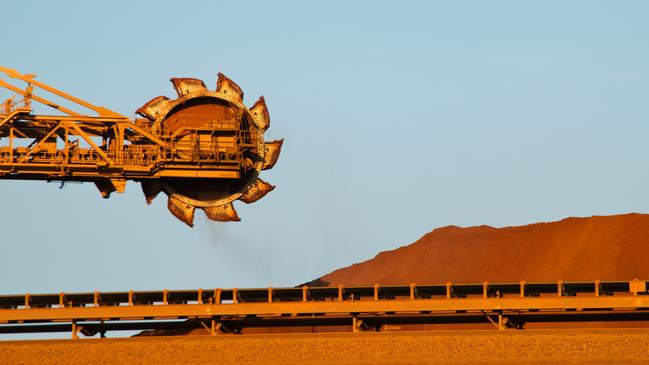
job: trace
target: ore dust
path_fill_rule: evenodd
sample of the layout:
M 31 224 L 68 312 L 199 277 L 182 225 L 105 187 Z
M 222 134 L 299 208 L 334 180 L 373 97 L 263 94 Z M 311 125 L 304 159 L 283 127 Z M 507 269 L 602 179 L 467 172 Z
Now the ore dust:
M 246 276 L 250 277 L 267 278 L 271 277 L 272 271 L 272 266 L 263 251 L 264 247 L 255 244 L 245 240 L 236 239 L 234 235 L 229 234 L 228 227 L 222 223 L 212 221 L 202 215 L 196 217 L 202 220 L 200 226 L 204 233 L 208 238 L 210 244 L 220 251 L 220 260 L 226 260 L 228 264 L 242 272 L 246 272 Z

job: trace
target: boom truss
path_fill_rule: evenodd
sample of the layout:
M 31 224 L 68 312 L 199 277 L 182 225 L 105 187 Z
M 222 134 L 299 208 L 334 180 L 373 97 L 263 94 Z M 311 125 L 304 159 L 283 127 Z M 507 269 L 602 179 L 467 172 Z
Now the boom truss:
M 11 179 L 78 181 L 94 182 L 104 197 L 108 197 L 112 191 L 124 192 L 126 180 L 153 179 L 163 177 L 222 177 L 229 178 L 237 176 L 237 165 L 229 166 L 217 161 L 218 155 L 206 157 L 192 152 L 195 146 L 179 143 L 180 137 L 162 133 L 160 137 L 154 136 L 153 123 L 145 119 L 131 119 L 107 108 L 96 106 L 36 80 L 33 75 L 24 75 L 14 70 L 0 67 L 0 71 L 12 78 L 24 81 L 27 85 L 24 90 L 0 79 L 0 86 L 17 94 L 6 100 L 0 110 L 0 178 Z M 71 110 L 43 97 L 35 95 L 35 90 L 44 90 L 95 112 L 94 116 Z M 33 100 L 67 115 L 35 115 L 31 109 Z

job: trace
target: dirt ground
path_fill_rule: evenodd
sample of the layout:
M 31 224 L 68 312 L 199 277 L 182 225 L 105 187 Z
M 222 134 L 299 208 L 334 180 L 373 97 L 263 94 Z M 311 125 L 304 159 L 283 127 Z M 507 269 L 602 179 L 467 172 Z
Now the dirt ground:
M 105 339 L 8 341 L 0 342 L 0 364 L 188 364 L 237 363 L 241 364 L 268 363 L 365 364 L 496 363 L 649 363 L 649 330 L 622 330 L 602 330 L 562 331 L 558 330 L 508 331 L 503 332 L 491 331 L 331 334 L 237 335 L 225 335 L 213 337 L 168 337 Z

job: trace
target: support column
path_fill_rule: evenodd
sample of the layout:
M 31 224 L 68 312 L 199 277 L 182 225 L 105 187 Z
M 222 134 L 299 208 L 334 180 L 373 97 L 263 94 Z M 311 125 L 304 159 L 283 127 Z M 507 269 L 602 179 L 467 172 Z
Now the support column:
M 74 339 L 78 339 L 78 332 L 79 328 L 76 322 L 72 322 L 72 329 L 71 338 Z
M 218 322 L 213 318 L 211 320 L 211 336 L 215 336 L 218 335 L 222 325 L 222 323 Z

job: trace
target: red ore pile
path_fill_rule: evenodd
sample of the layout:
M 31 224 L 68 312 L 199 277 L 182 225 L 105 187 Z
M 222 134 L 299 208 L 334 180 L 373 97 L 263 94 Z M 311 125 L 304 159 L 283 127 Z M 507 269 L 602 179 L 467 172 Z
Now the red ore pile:
M 500 228 L 481 226 L 463 228 L 451 226 L 436 229 L 409 245 L 390 251 L 382 252 L 372 259 L 336 270 L 310 283 L 323 285 L 420 284 L 432 284 L 450 282 L 462 283 L 501 282 L 517 282 L 523 280 L 528 282 L 565 281 L 590 281 L 598 279 L 604 281 L 649 279 L 649 214 L 630 214 L 607 216 L 596 216 L 585 218 L 568 218 L 561 221 Z

